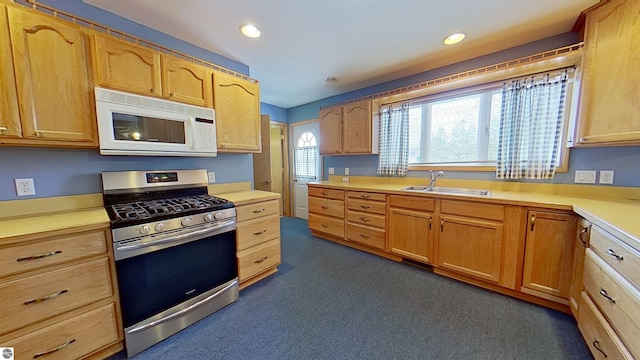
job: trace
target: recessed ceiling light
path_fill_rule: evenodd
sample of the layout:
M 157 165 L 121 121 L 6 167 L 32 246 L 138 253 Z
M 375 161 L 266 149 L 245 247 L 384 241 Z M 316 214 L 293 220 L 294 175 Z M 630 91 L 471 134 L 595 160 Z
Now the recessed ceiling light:
M 260 37 L 261 33 L 259 29 L 253 25 L 249 24 L 240 27 L 241 32 L 246 36 L 250 38 L 256 38 Z
M 456 44 L 460 42 L 464 39 L 466 35 L 463 33 L 455 33 L 450 35 L 443 40 L 443 43 L 446 45 L 452 45 Z
M 337 81 L 337 78 L 336 78 L 332 76 L 329 76 L 325 78 L 325 81 L 328 82 L 333 82 Z

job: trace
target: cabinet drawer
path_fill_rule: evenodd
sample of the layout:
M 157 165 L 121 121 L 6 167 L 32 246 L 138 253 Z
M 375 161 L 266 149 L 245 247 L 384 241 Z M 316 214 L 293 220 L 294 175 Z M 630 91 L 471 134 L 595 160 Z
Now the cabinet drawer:
M 605 359 L 609 360 L 614 359 L 634 359 L 631 355 L 602 315 L 585 292 L 582 292 L 581 301 L 579 307 L 579 319 L 578 326 L 588 346 L 596 360 L 600 360 Z
M 391 207 L 395 207 L 411 209 L 418 210 L 431 211 L 435 211 L 435 199 L 417 196 L 390 195 L 389 198 L 389 202 Z
M 309 218 L 308 223 L 310 229 L 321 232 L 336 236 L 342 239 L 344 238 L 345 231 L 344 228 L 344 220 L 336 219 L 313 214 L 309 214 Z
M 275 238 L 279 238 L 280 234 L 280 220 L 278 216 L 274 216 L 264 219 L 258 219 L 248 222 L 238 223 L 236 235 L 237 239 L 237 251 L 245 249 Z
M 352 224 L 347 224 L 347 238 L 348 240 L 356 242 L 380 249 L 385 249 L 385 231 L 358 225 Z
M 378 215 L 361 212 L 349 210 L 347 213 L 347 218 L 348 222 L 361 224 L 364 225 L 382 228 L 385 228 L 385 215 Z
M 350 198 L 347 202 L 347 206 L 349 210 L 361 211 L 366 212 L 380 214 L 385 214 L 386 210 L 386 203 L 373 201 L 352 199 Z
M 0 318 L 4 320 L 0 322 L 0 333 L 4 333 L 31 323 L 39 321 L 79 307 L 110 296 L 112 295 L 108 258 L 102 258 L 64 268 L 7 282 L 0 285 Z
M 640 332 L 640 292 L 618 274 L 592 251 L 587 248 L 583 279 L 585 288 L 604 315 L 610 322 L 618 335 L 626 345 L 630 352 L 636 357 L 640 357 L 640 343 L 637 337 Z
M 504 221 L 504 206 L 500 205 L 476 203 L 472 202 L 463 201 L 441 200 L 441 213 L 446 214 L 451 214 L 500 221 Z
M 598 227 L 594 225 L 591 230 L 590 241 L 590 247 L 595 253 L 623 276 L 637 287 L 640 288 L 640 253 L 630 247 Z
M 17 355 L 16 359 L 32 359 L 42 357 L 43 359 L 54 360 L 78 359 L 94 351 L 117 341 L 118 336 L 115 307 L 112 303 L 34 332 L 3 344 L 3 346 L 13 347 Z M 49 354 L 43 356 L 44 352 Z
M 280 213 L 279 204 L 278 199 L 256 203 L 244 205 L 236 207 L 236 218 L 237 222 L 240 222 L 253 219 L 255 218 L 267 216 Z
M 88 256 L 103 254 L 107 254 L 107 234 L 105 229 L 100 231 L 90 232 L 55 238 L 42 241 L 31 241 L 14 245 L 0 249 L 0 277 L 69 261 Z
M 264 243 L 241 251 L 237 253 L 238 261 L 239 281 L 241 282 L 250 278 L 260 273 L 281 263 L 281 254 L 280 239 L 275 239 Z
M 344 200 L 345 196 L 344 190 L 339 190 L 322 188 L 312 187 L 308 187 L 308 195 L 311 196 L 329 199 Z
M 346 195 L 350 198 L 354 198 L 366 200 L 381 201 L 386 201 L 386 194 L 376 193 L 364 192 L 352 191 L 348 191 Z
M 327 216 L 331 216 L 335 217 L 344 218 L 344 201 L 338 200 L 332 200 L 326 199 L 309 197 L 309 211 L 315 213 Z

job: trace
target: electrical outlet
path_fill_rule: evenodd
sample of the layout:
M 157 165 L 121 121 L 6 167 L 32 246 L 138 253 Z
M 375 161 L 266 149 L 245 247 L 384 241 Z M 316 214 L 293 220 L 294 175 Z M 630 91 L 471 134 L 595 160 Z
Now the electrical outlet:
M 350 174 L 349 168 L 345 168 L 345 173 L 343 174 L 348 175 Z
M 576 170 L 575 172 L 574 183 L 596 184 L 596 171 Z
M 602 184 L 613 184 L 614 178 L 614 171 L 600 171 L 599 179 L 599 183 Z
M 21 179 L 16 178 L 15 180 L 14 178 L 16 188 L 16 192 L 17 196 L 23 196 L 36 195 L 34 182 L 33 178 L 19 178 Z
M 344 182 L 349 182 L 349 178 L 347 177 L 343 177 L 342 180 Z
M 328 170 L 329 175 L 334 175 L 335 173 L 335 168 L 331 167 L 329 167 Z
M 215 172 L 211 171 L 209 172 L 208 173 L 208 182 L 211 183 L 215 183 L 216 179 L 215 178 Z

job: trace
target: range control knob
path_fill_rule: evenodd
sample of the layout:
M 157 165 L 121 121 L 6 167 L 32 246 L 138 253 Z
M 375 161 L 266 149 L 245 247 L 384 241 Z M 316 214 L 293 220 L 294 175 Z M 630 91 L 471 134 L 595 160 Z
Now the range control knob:
M 157 223 L 154 227 L 156 231 L 163 231 L 165 229 L 166 225 L 164 223 L 160 222 L 161 223 Z
M 189 226 L 191 223 L 191 219 L 190 217 L 186 217 L 181 220 L 181 225 L 184 226 Z
M 150 230 L 150 227 L 148 225 L 144 225 L 139 228 L 139 232 L 143 235 L 149 234 Z
M 214 214 L 214 218 L 216 219 L 220 219 L 222 217 L 222 213 L 220 212 L 215 212 Z
M 204 216 L 204 220 L 208 222 L 212 221 L 213 219 L 214 221 L 214 215 L 212 213 L 208 213 Z

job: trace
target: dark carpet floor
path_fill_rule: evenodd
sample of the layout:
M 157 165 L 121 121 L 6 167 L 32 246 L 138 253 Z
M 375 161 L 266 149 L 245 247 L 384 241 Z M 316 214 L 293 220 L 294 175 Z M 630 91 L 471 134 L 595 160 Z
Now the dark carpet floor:
M 408 265 L 391 261 L 311 236 L 305 220 L 281 218 L 282 263 L 277 274 L 241 291 L 239 300 L 175 335 L 135 356 L 135 360 L 158 359 L 593 359 L 571 316 L 455 281 Z M 125 359 L 122 352 L 109 359 Z

